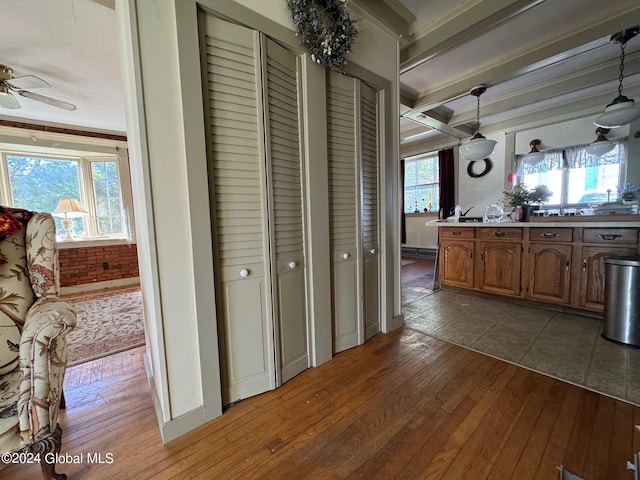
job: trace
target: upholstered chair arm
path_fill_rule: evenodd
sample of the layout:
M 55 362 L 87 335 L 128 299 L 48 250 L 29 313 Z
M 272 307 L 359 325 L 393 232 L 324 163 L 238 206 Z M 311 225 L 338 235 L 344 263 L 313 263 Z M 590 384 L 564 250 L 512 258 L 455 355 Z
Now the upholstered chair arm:
M 19 348 L 22 377 L 18 402 L 18 411 L 22 445 L 26 445 L 34 442 L 54 431 L 57 424 L 58 409 L 68 354 L 67 347 L 66 334 L 72 330 L 76 323 L 76 313 L 70 305 L 56 297 L 46 296 L 37 300 L 29 310 L 27 314 Z

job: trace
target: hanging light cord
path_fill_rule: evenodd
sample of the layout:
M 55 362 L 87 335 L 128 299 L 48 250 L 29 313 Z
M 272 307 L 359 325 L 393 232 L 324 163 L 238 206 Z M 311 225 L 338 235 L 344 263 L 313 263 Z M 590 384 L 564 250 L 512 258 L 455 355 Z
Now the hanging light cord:
M 477 102 L 476 113 L 477 125 L 477 129 L 475 133 L 478 134 L 480 131 L 480 95 L 477 95 Z
M 624 67 L 624 66 L 626 42 L 621 42 L 620 45 L 621 51 L 620 60 L 620 64 L 619 71 L 620 69 L 619 77 L 619 81 L 618 92 L 619 96 L 622 96 L 623 87 L 623 83 L 624 73 L 623 75 Z

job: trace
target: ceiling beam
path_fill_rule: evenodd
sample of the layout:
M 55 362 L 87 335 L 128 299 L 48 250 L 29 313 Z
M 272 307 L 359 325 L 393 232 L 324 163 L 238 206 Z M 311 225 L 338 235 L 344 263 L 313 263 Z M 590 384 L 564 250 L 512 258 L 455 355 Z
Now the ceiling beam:
M 546 82 L 540 83 L 482 104 L 482 116 L 490 116 L 514 109 L 528 106 L 555 97 L 569 94 L 610 82 L 617 81 L 620 65 L 619 60 L 615 59 L 582 70 L 573 74 L 563 76 Z M 640 74 L 640 50 L 626 56 L 625 63 L 625 76 Z M 476 111 L 475 107 L 464 110 L 458 110 L 448 123 L 453 126 L 470 122 L 475 119 Z M 615 97 L 615 90 L 611 90 L 611 98 Z
M 429 110 L 467 94 L 476 85 L 484 83 L 490 86 L 516 77 L 526 72 L 532 64 L 536 64 L 539 69 L 548 58 L 561 55 L 568 50 L 576 49 L 599 38 L 606 38 L 614 32 L 627 28 L 631 18 L 640 18 L 640 3 L 631 7 L 613 12 L 598 23 L 582 27 L 581 29 L 572 31 L 545 44 L 538 45 L 521 55 L 509 57 L 506 61 L 500 61 L 494 64 L 471 73 L 460 79 L 453 81 L 433 90 L 422 94 L 415 100 L 413 108 L 420 111 Z
M 415 34 L 413 42 L 403 48 L 400 53 L 400 72 L 404 73 L 422 63 L 458 47 L 473 40 L 483 34 L 536 6 L 544 0 L 512 0 L 508 3 L 503 0 L 483 0 L 485 1 L 474 2 L 471 6 L 459 11 L 451 17 L 446 18 L 434 27 L 430 27 L 428 31 L 419 32 Z
M 354 0 L 352 4 L 367 12 L 371 16 L 391 29 L 402 38 L 409 39 L 410 33 L 410 23 L 416 18 L 411 15 L 412 19 L 407 21 L 406 17 L 408 11 L 405 9 L 399 13 L 398 9 L 388 5 L 389 2 L 384 0 Z

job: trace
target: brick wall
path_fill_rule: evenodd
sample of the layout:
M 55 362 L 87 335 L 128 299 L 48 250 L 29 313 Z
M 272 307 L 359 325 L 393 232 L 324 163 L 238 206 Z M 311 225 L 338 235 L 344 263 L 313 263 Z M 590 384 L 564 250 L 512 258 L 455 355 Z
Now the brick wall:
M 61 287 L 89 284 L 96 282 L 115 280 L 140 276 L 139 275 L 136 245 L 132 244 L 119 245 L 69 248 L 59 249 L 60 275 L 60 281 Z

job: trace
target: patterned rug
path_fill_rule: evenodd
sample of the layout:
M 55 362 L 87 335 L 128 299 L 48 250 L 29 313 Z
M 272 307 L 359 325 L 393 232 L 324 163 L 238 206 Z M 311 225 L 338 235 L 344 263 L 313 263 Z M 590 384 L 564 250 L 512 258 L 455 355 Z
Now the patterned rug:
M 67 297 L 63 299 L 73 305 L 78 315 L 76 328 L 68 335 L 69 351 L 69 366 L 78 364 L 143 345 L 145 341 L 143 312 L 141 290 L 136 287 L 105 293 L 84 295 L 75 297 Z

